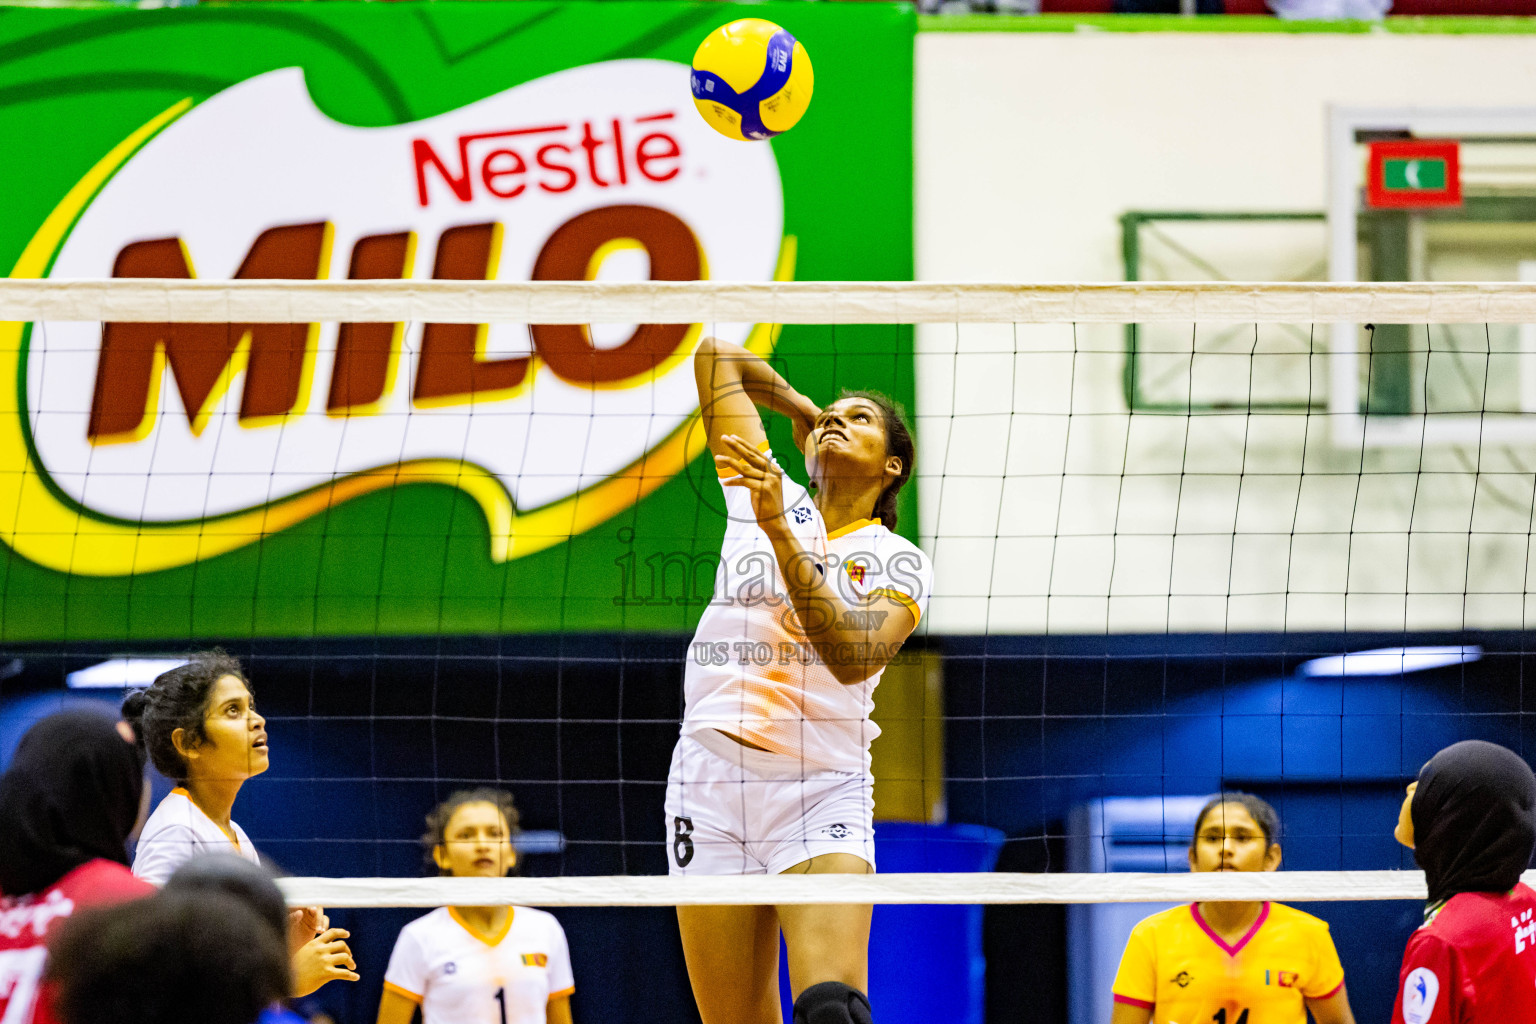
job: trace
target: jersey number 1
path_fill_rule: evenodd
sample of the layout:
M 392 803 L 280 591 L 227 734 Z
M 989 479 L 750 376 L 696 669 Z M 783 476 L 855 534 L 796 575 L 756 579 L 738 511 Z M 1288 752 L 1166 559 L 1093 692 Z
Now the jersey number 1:
M 505 989 L 500 987 L 495 994 L 495 998 L 499 1005 L 500 1017 L 501 1024 L 508 1024 Z
M 1221 1008 L 1213 1015 L 1212 1020 L 1215 1024 L 1228 1024 L 1227 1013 L 1226 1008 Z M 1248 1021 L 1249 1009 L 1243 1008 L 1233 1024 L 1247 1024 Z

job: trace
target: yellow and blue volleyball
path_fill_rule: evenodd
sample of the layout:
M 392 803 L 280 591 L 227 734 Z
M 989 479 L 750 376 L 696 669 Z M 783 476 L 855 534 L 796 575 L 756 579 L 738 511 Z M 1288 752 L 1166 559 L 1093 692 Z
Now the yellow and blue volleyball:
M 691 88 L 695 103 L 705 121 L 722 134 L 738 141 L 763 140 L 791 129 L 802 117 L 811 99 L 814 83 L 812 66 L 804 46 L 780 26 L 762 19 L 748 18 L 729 23 L 712 32 L 699 46 L 692 61 Z

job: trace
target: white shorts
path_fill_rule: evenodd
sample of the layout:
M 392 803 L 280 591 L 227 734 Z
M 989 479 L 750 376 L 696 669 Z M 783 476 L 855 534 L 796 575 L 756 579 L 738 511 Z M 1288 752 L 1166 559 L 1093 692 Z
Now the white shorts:
M 784 771 L 781 757 L 743 746 L 718 733 L 718 742 L 707 747 L 693 736 L 682 736 L 675 748 L 668 779 L 665 806 L 670 875 L 776 874 L 825 853 L 850 853 L 874 867 L 872 778 L 867 775 L 829 771 Z

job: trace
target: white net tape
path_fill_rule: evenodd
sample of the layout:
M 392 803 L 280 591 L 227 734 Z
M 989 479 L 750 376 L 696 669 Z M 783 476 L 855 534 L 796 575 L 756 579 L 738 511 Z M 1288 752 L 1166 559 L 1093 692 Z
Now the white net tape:
M 280 882 L 290 904 L 335 907 L 433 907 L 445 905 L 622 906 L 849 904 L 1047 904 L 1277 900 L 1287 902 L 1427 899 L 1423 872 L 1379 870 L 1163 874 L 1139 873 L 900 873 L 869 875 L 807 874 L 700 877 L 622 876 L 523 878 L 286 878 Z M 1536 886 L 1536 871 L 1530 871 L 1523 881 Z
M 542 324 L 739 322 L 829 324 L 1012 323 L 1380 322 L 1385 323 L 1536 323 L 1536 283 L 1219 283 L 1031 284 L 897 282 L 795 282 L 771 283 L 685 282 L 608 283 L 604 282 L 333 281 L 63 280 L 0 279 L 0 320 L 227 323 L 341 321 L 349 322 L 534 323 Z

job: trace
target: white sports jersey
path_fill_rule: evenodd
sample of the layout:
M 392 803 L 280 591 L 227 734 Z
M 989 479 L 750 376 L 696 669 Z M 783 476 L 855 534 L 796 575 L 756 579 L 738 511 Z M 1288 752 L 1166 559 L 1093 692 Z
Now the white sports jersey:
M 484 935 L 473 928 L 450 907 L 442 907 L 410 923 L 401 930 L 387 968 L 384 986 L 421 1006 L 423 1024 L 546 1024 L 548 1002 L 575 991 L 566 937 L 558 921 L 546 911 L 512 906 L 504 931 L 499 935 Z
M 176 787 L 158 806 L 148 819 L 137 844 L 133 866 L 133 874 L 162 887 L 180 865 L 197 855 L 218 852 L 235 853 L 256 864 L 261 863 L 256 849 L 239 825 L 232 821 L 233 840 L 194 804 L 185 788 Z
M 769 539 L 756 522 L 747 488 L 723 485 L 728 520 L 712 599 L 699 622 L 686 664 L 683 736 L 717 728 L 807 769 L 867 773 L 869 744 L 881 731 L 870 720 L 874 691 L 884 670 L 859 683 L 844 685 L 818 662 L 792 606 Z M 846 603 L 857 604 L 879 593 L 906 605 L 918 618 L 925 612 L 932 585 L 932 565 L 920 549 L 874 520 L 861 520 L 830 534 L 810 495 L 786 479 L 786 522 Z

